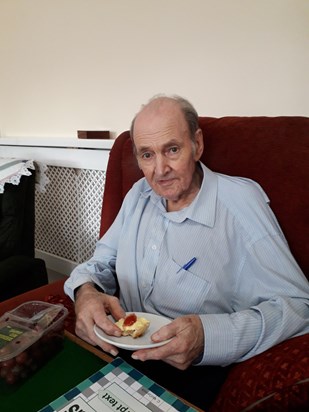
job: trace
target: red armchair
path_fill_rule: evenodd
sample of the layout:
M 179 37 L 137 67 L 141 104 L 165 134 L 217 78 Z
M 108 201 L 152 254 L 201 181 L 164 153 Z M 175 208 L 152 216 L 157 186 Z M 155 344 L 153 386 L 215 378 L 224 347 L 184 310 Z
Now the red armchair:
M 299 117 L 230 117 L 220 118 L 200 117 L 200 125 L 204 134 L 205 149 L 201 160 L 214 171 L 230 175 L 249 177 L 259 182 L 270 198 L 272 207 L 286 236 L 293 254 L 307 277 L 309 277 L 308 205 L 309 153 L 309 118 Z M 261 411 L 286 411 L 307 409 L 309 405 L 309 333 L 307 335 L 291 339 L 245 362 L 235 365 L 231 370 L 228 377 L 211 409 L 212 412 Z M 127 192 L 135 181 L 142 176 L 133 154 L 129 132 L 124 132 L 116 140 L 111 152 L 107 170 L 102 211 L 101 230 L 99 234 L 103 235 L 113 221 Z

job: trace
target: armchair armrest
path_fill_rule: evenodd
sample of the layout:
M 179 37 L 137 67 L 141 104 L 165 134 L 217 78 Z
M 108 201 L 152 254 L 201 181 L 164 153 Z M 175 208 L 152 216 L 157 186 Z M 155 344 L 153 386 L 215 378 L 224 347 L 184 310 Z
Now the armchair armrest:
M 252 412 L 265 411 L 296 411 L 308 410 L 309 402 L 309 334 L 305 334 L 288 340 L 277 345 L 261 354 L 254 357 L 233 367 L 230 372 L 227 379 L 223 385 L 217 398 L 209 412 L 220 412 L 227 411 L 231 412 L 248 411 Z

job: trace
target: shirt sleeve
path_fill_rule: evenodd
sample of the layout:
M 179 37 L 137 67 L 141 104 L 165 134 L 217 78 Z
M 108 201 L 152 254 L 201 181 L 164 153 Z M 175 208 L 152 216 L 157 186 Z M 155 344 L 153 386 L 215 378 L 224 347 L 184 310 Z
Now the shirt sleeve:
M 74 301 L 74 290 L 80 286 L 87 282 L 93 282 L 105 292 L 110 295 L 114 295 L 117 289 L 116 268 L 117 248 L 122 218 L 122 212 L 120 212 L 111 227 L 101 239 L 97 243 L 93 257 L 89 260 L 77 266 L 72 272 L 70 276 L 66 281 L 64 287 L 65 293 Z
M 91 282 L 95 284 L 107 293 L 112 295 L 116 293 L 115 263 L 116 257 L 112 255 L 105 255 L 103 250 L 105 249 L 103 245 L 99 241 L 96 247 L 95 255 L 88 261 L 77 266 L 72 272 L 70 276 L 66 281 L 64 285 L 64 292 L 74 301 L 74 290 L 80 286 L 87 282 Z
M 309 332 L 309 284 L 291 254 L 285 239 L 281 235 L 268 236 L 254 243 L 249 249 L 240 273 L 239 278 L 235 280 L 234 303 L 233 301 L 234 312 L 230 314 L 218 314 L 200 315 L 203 324 L 205 340 L 204 354 L 200 364 L 226 365 L 231 363 L 244 361 L 291 337 Z
M 113 223 L 103 237 L 97 242 L 94 254 L 92 258 L 86 262 L 79 265 L 73 270 L 70 276 L 65 283 L 64 288 L 66 294 L 74 301 L 74 290 L 78 287 L 87 282 L 93 282 L 105 292 L 110 295 L 114 295 L 117 290 L 118 285 L 116 273 L 116 261 L 118 253 L 119 245 L 123 231 L 123 225 L 126 219 L 128 220 L 128 215 L 131 216 L 132 211 L 134 211 L 140 196 L 140 192 L 147 186 L 144 178 L 135 183 L 128 193 L 127 193 L 117 216 Z

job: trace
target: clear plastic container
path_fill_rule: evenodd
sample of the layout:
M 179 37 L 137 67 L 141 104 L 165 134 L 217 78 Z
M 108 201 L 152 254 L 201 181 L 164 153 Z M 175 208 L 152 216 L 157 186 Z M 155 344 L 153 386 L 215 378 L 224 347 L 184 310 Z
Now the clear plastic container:
M 62 305 L 56 305 L 39 301 L 31 301 L 22 304 L 13 310 L 5 313 L 0 319 L 0 378 L 8 384 L 14 384 L 28 377 L 61 349 L 63 345 L 64 333 L 64 320 L 69 311 Z

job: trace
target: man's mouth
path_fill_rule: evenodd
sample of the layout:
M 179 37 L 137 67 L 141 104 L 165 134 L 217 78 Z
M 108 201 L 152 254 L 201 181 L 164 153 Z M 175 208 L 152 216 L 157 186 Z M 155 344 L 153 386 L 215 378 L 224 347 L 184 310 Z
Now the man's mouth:
M 168 186 L 169 186 L 173 183 L 174 183 L 175 178 L 174 180 L 174 178 L 170 178 L 166 179 L 160 179 L 156 181 L 157 184 L 163 187 Z

